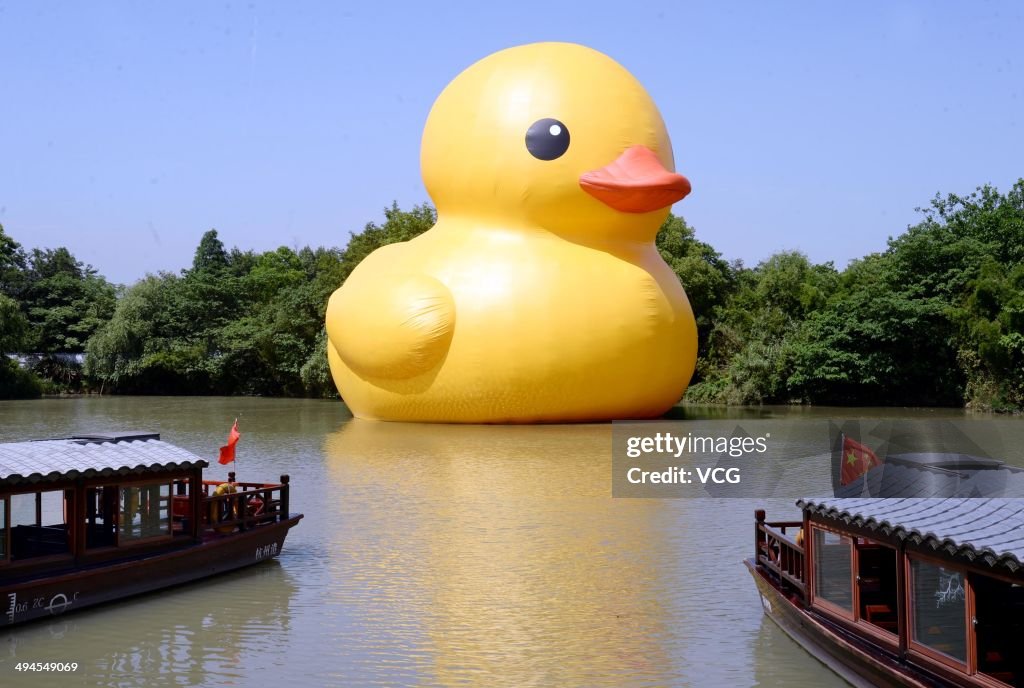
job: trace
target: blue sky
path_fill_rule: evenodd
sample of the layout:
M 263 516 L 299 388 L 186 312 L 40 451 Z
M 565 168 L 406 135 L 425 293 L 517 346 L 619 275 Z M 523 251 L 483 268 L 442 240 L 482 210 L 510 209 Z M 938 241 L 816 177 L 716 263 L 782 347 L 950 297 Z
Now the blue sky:
M 280 246 L 341 245 L 395 199 L 404 208 L 428 199 L 419 174 L 419 138 L 432 101 L 455 75 L 474 61 L 504 47 L 541 40 L 563 40 L 587 44 L 617 59 L 643 83 L 658 103 L 673 140 L 677 168 L 691 179 L 695 191 L 674 208 L 727 258 L 753 264 L 779 250 L 795 249 L 843 268 L 849 259 L 884 249 L 887 237 L 901 233 L 936 193 L 966 193 L 987 182 L 1005 190 L 1024 174 L 1024 70 L 1018 41 L 1024 34 L 1024 5 L 1019 3 L 889 2 L 728 3 L 548 2 L 376 4 L 335 2 L 13 3 L 0 1 L 0 224 L 24 246 L 65 247 L 113 281 L 130 284 L 148 272 L 185 268 L 204 230 L 216 228 L 225 244 L 263 251 Z

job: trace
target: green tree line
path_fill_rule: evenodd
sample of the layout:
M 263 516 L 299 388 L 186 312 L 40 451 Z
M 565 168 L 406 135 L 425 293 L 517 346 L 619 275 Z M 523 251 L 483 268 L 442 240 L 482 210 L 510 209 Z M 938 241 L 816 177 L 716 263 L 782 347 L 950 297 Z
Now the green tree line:
M 698 381 L 686 393 L 689 400 L 731 403 L 795 403 L 873 405 L 970 406 L 977 409 L 1014 410 L 1024 408 L 1024 178 L 1005 195 L 988 185 L 967 196 L 936 197 L 922 213 L 923 220 L 889 241 L 886 250 L 855 260 L 840 272 L 830 263 L 815 265 L 799 252 L 778 253 L 751 269 L 731 265 L 731 288 L 703 333 Z
M 1024 179 L 1004 194 L 987 185 L 966 196 L 935 196 L 917 224 L 888 242 L 886 250 L 859 258 L 840 271 L 832 263 L 814 264 L 800 251 L 779 252 L 753 267 L 726 260 L 681 218 L 670 214 L 657 236 L 657 248 L 685 286 L 698 321 L 699 361 L 686 400 L 701 403 L 753 404 L 764 403 L 961 406 L 1000 410 L 1024 409 Z M 179 272 L 150 275 L 126 288 L 113 286 L 62 248 L 27 252 L 0 228 L 0 350 L 45 354 L 31 372 L 0 360 L 0 396 L 30 396 L 57 389 L 143 394 L 245 394 L 322 397 L 335 394 L 326 363 L 323 317 L 328 297 L 369 253 L 384 244 L 408 240 L 432 226 L 437 216 L 428 204 L 404 211 L 393 204 L 381 225 L 371 223 L 351 236 L 346 248 L 282 248 L 262 253 L 225 248 L 213 229 L 202 236 L 191 266 Z M 80 371 L 57 355 L 85 350 L 85 365 Z
M 405 212 L 394 206 L 385 210 L 384 224 L 371 223 L 350 238 L 347 248 L 281 248 L 263 253 L 225 248 L 214 229 L 203 234 L 190 266 L 178 274 L 166 272 L 147 276 L 129 287 L 112 286 L 91 267 L 76 260 L 66 248 L 26 251 L 0 227 L 0 353 L 27 352 L 38 354 L 27 371 L 5 355 L 0 362 L 0 398 L 34 397 L 46 392 L 81 391 L 132 394 L 231 394 L 322 397 L 336 395 L 327 366 L 324 314 L 328 298 L 365 256 L 383 244 L 408 240 L 432 226 L 437 219 L 433 208 L 424 204 Z M 61 355 L 85 352 L 84 367 Z

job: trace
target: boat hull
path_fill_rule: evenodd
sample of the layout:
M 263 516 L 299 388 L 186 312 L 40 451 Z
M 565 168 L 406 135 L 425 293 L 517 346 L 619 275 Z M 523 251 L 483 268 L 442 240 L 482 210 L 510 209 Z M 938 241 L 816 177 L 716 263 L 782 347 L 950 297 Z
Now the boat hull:
M 182 549 L 100 565 L 86 569 L 9 583 L 0 583 L 0 604 L 3 610 L 0 625 L 11 625 L 60 614 L 199 579 L 251 565 L 277 556 L 281 551 L 288 532 L 303 516 L 294 515 L 286 519 L 242 532 L 213 538 Z
M 932 688 L 954 684 L 933 682 L 900 665 L 869 654 L 854 645 L 810 616 L 805 610 L 787 597 L 758 571 L 752 560 L 748 559 L 745 563 L 756 583 L 764 612 L 785 632 L 813 656 L 849 683 L 859 688 L 895 687 Z

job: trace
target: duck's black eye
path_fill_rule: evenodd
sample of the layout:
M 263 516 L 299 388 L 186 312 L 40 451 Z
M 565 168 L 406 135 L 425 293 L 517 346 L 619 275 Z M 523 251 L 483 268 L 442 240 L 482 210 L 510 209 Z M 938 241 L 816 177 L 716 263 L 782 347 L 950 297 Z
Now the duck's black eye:
M 531 125 L 526 134 L 525 140 L 528 151 L 536 158 L 547 161 L 556 159 L 565 153 L 570 143 L 570 135 L 566 126 L 561 122 L 552 118 L 544 118 Z

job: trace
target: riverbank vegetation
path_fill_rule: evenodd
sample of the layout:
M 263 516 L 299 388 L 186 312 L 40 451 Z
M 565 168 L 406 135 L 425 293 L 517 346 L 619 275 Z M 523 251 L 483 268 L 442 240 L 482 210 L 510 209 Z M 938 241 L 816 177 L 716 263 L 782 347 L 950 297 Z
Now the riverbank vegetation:
M 886 250 L 853 261 L 841 272 L 830 263 L 815 265 L 796 252 L 779 253 L 750 269 L 731 265 L 732 290 L 716 310 L 699 365 L 699 379 L 688 392 L 687 399 L 712 402 L 954 406 L 967 405 L 980 409 L 1011 410 L 1024 408 L 1024 179 L 1004 195 L 988 185 L 967 196 L 935 197 L 920 222 L 889 241 Z
M 858 258 L 840 271 L 831 263 L 815 264 L 798 251 L 782 251 L 751 267 L 728 261 L 679 217 L 670 215 L 657 236 L 657 247 L 687 290 L 698 321 L 700 362 L 686 399 L 696 402 L 740 404 L 775 403 L 960 406 L 999 410 L 1024 409 L 1024 179 L 1003 195 L 988 185 L 967 196 L 935 197 L 918 223 L 890 240 L 885 250 Z M 0 227 L 0 352 L 39 352 L 30 371 L 6 357 L 0 363 L 0 397 L 23 397 L 56 390 L 146 394 L 241 394 L 329 397 L 335 393 L 326 363 L 323 323 L 327 298 L 371 251 L 388 243 L 407 240 L 430 228 L 436 219 L 433 208 L 425 204 L 404 212 L 395 205 L 385 211 L 385 220 L 351 236 L 346 248 L 282 248 L 262 253 L 224 247 L 213 229 L 202 236 L 191 265 L 177 273 L 150 275 L 128 287 L 113 286 L 63 248 L 26 251 Z M 68 355 L 85 351 L 84 366 Z

